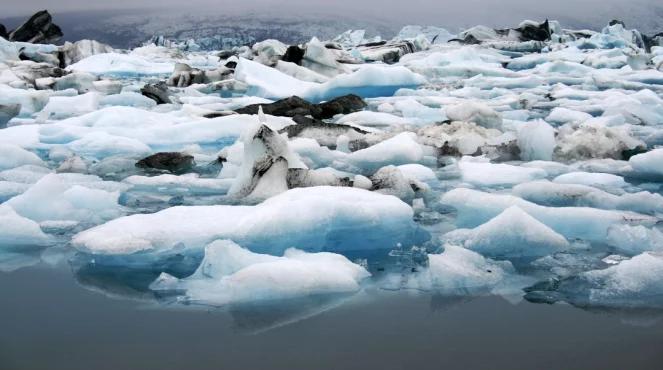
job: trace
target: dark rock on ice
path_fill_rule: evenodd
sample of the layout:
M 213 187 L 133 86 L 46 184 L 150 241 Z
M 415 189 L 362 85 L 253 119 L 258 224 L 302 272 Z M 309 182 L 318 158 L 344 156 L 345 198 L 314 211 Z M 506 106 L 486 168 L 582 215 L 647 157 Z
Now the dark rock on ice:
M 238 54 L 234 51 L 230 50 L 222 50 L 216 55 L 218 56 L 220 60 L 225 60 L 233 56 L 237 55 Z
M 31 18 L 20 26 L 15 30 L 9 33 L 9 40 L 34 43 L 52 43 L 57 41 L 64 35 L 59 27 L 52 23 L 52 18 L 48 11 L 44 10 L 34 14 Z
M 287 98 L 279 100 L 270 104 L 253 104 L 236 110 L 237 113 L 242 114 L 249 114 L 253 115 L 258 114 L 258 110 L 262 105 L 263 112 L 269 115 L 278 116 L 293 117 L 299 115 L 306 116 L 304 115 L 319 116 L 321 110 L 315 105 L 297 96 L 292 96 Z
M 305 54 L 305 49 L 301 48 L 297 45 L 290 45 L 281 59 L 286 62 L 291 62 L 301 66 L 301 64 Z
M 155 84 L 147 84 L 140 90 L 141 94 L 153 100 L 158 104 L 168 104 L 172 103 L 169 95 L 169 91 L 167 85 L 163 81 Z
M 214 112 L 206 114 L 203 117 L 211 119 L 214 118 L 223 117 L 236 114 L 238 113 L 231 111 L 216 111 L 218 112 Z
M 6 27 L 4 25 L 0 24 L 0 37 L 5 38 L 3 39 L 8 39 L 8 33 Z
M 614 19 L 609 22 L 609 26 L 620 25 L 625 28 L 626 28 L 626 25 L 622 20 Z
M 13 118 L 19 114 L 21 108 L 21 104 L 6 104 L 4 105 L 0 104 L 0 129 L 7 127 L 7 123 Z
M 342 96 L 326 102 L 319 104 L 318 105 L 321 110 L 319 118 L 331 118 L 338 114 L 347 114 L 359 111 L 365 108 L 367 105 L 359 96 L 352 94 Z
M 188 154 L 176 152 L 160 152 L 142 159 L 136 163 L 136 167 L 140 168 L 162 170 L 177 174 L 185 173 L 191 170 L 195 165 L 194 157 Z
M 545 41 L 550 40 L 551 36 L 551 32 L 549 22 L 550 21 L 546 20 L 544 22 L 537 25 L 531 23 L 527 23 L 516 29 L 516 31 L 520 32 L 520 37 L 521 41 Z
M 332 118 L 335 114 L 347 114 L 358 111 L 366 107 L 366 103 L 358 96 L 350 94 L 336 98 L 320 104 L 313 104 L 299 97 L 295 96 L 279 100 L 270 104 L 254 104 L 235 110 L 240 114 L 257 114 L 260 106 L 262 106 L 263 112 L 270 115 L 290 117 L 301 116 L 310 116 L 320 119 Z
M 291 138 L 296 137 L 302 137 L 315 139 L 320 145 L 335 149 L 337 144 L 336 141 L 339 136 L 344 135 L 350 139 L 349 146 L 351 151 L 360 149 L 367 146 L 366 142 L 363 137 L 367 132 L 356 127 L 342 124 L 328 123 L 321 120 L 304 116 L 296 116 L 292 119 L 297 123 L 294 125 L 287 126 L 278 132 L 285 133 Z
M 236 68 L 237 64 L 237 62 L 235 61 L 229 61 L 223 65 L 227 68 L 235 70 L 234 69 Z
M 419 51 L 413 42 L 406 40 L 391 42 L 388 43 L 384 41 L 364 44 L 357 47 L 360 51 L 362 55 L 367 61 L 382 62 L 389 64 L 393 64 L 399 62 L 402 56 Z

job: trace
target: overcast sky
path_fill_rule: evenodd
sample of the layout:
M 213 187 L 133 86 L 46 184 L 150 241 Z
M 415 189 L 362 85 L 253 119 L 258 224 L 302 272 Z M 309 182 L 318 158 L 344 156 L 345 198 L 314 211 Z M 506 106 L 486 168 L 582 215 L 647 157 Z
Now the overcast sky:
M 393 19 L 402 22 L 417 22 L 438 25 L 452 19 L 456 21 L 466 19 L 468 24 L 486 23 L 491 24 L 521 20 L 525 18 L 540 19 L 547 17 L 556 18 L 561 15 L 568 19 L 577 19 L 602 17 L 639 19 L 637 14 L 648 14 L 645 8 L 653 4 L 662 9 L 661 0 L 455 0 L 120 0 L 106 1 L 84 0 L 3 0 L 2 12 L 4 16 L 25 15 L 40 9 L 48 9 L 54 13 L 80 10 L 123 9 L 140 7 L 153 8 L 156 12 L 167 7 L 174 7 L 189 11 L 202 10 L 219 14 L 243 12 L 248 10 L 263 13 L 300 13 L 315 12 L 325 14 L 347 14 L 384 19 Z

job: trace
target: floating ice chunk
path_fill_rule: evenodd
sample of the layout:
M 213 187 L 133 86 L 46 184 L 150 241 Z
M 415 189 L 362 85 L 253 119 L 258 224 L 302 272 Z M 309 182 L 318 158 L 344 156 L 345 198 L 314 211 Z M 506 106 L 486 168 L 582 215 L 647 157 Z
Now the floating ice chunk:
M 568 239 L 577 238 L 592 241 L 605 241 L 609 227 L 622 224 L 645 225 L 650 226 L 656 222 L 656 218 L 630 212 L 605 210 L 582 207 L 544 207 L 511 195 L 487 193 L 469 189 L 457 188 L 444 194 L 441 198 L 442 205 L 454 207 L 457 211 L 456 223 L 462 227 L 476 227 L 495 217 L 506 209 L 515 205 L 556 232 L 563 235 Z
M 334 50 L 328 49 L 324 43 L 320 42 L 317 38 L 314 38 L 307 43 L 305 52 L 301 64 L 302 66 L 319 74 L 329 77 L 333 77 L 343 73 L 351 72 L 347 67 L 337 61 L 338 57 Z
M 4 181 L 0 181 L 0 204 L 11 198 L 22 193 L 28 189 L 30 185 L 24 183 Z
M 123 182 L 132 185 L 134 190 L 149 191 L 172 194 L 186 193 L 195 194 L 226 194 L 231 186 L 233 179 L 227 179 L 200 178 L 198 174 L 188 174 L 179 176 L 170 174 L 164 174 L 162 175 L 149 177 L 143 176 L 131 176 L 123 180 Z
M 389 165 L 398 165 L 415 163 L 420 162 L 423 158 L 424 152 L 420 144 L 416 143 L 416 134 L 409 132 L 404 132 L 370 147 L 350 153 L 347 157 L 348 162 L 362 170 L 370 173 L 381 167 Z
M 540 205 L 558 207 L 584 206 L 605 209 L 615 209 L 632 211 L 647 214 L 655 214 L 663 211 L 663 196 L 647 192 L 627 193 L 618 196 L 587 185 L 555 183 L 545 180 L 516 185 L 512 190 L 512 194 Z
M 272 66 L 276 64 L 286 52 L 287 46 L 281 42 L 277 40 L 272 39 L 268 39 L 263 41 L 255 43 L 251 49 L 255 55 L 254 60 L 259 63 L 270 66 Z
M 290 76 L 302 81 L 318 83 L 323 83 L 328 81 L 329 77 L 316 72 L 309 69 L 290 62 L 278 61 L 274 68 L 283 73 Z
M 464 156 L 458 163 L 462 176 L 462 181 L 475 185 L 484 187 L 501 186 L 509 186 L 538 179 L 546 178 L 547 174 L 544 170 L 536 168 L 530 168 L 505 164 L 499 164 L 491 163 L 485 160 Z
M 499 130 L 493 129 L 488 129 L 478 126 L 474 123 L 456 121 L 449 124 L 428 126 L 421 129 L 418 132 L 421 142 L 426 145 L 434 146 L 440 150 L 441 154 L 452 155 L 474 155 L 478 153 L 482 153 L 482 148 L 488 146 L 504 144 L 502 134 Z
M 562 163 L 550 161 L 532 161 L 530 162 L 524 163 L 520 166 L 532 168 L 539 168 L 547 172 L 551 176 L 557 176 L 567 172 L 571 172 L 571 167 Z
M 460 247 L 447 244 L 444 248 L 444 252 L 440 254 L 428 254 L 429 267 L 411 277 L 405 287 L 438 291 L 444 294 L 455 295 L 461 295 L 498 294 L 505 291 L 513 291 L 524 286 L 522 280 L 516 273 L 511 263 L 507 261 L 495 261 L 488 259 L 473 251 Z
M 127 137 L 112 135 L 101 131 L 88 133 L 82 137 L 67 144 L 67 148 L 80 155 L 93 158 L 100 159 L 117 155 L 121 155 L 136 158 L 147 154 L 151 152 L 151 148 L 139 140 Z
M 275 69 L 241 58 L 235 71 L 235 78 L 249 86 L 246 94 L 272 99 L 281 99 L 295 95 L 313 102 L 318 102 L 332 99 L 339 96 L 350 94 L 354 94 L 364 97 L 391 96 L 400 88 L 418 86 L 426 82 L 424 77 L 417 74 L 402 66 L 389 66 L 367 65 L 352 73 L 338 76 L 324 83 L 320 84 L 298 80 Z
M 64 220 L 69 221 L 83 221 L 97 223 L 120 216 L 123 212 L 118 204 L 119 192 L 109 192 L 104 190 L 91 188 L 79 185 L 73 185 L 62 175 L 50 174 L 45 176 L 32 186 L 24 193 L 9 200 L 5 203 L 15 209 L 20 215 L 39 222 Z
M 174 207 L 152 214 L 123 217 L 80 233 L 73 238 L 72 243 L 77 248 L 91 253 L 117 255 L 145 252 L 169 251 L 181 242 L 189 248 L 199 248 L 216 239 L 232 239 L 253 251 L 262 253 L 279 254 L 290 246 L 313 251 L 342 251 L 392 248 L 396 243 L 411 244 L 415 230 L 412 208 L 395 197 L 347 187 L 311 187 L 292 189 L 271 198 L 256 206 L 206 206 Z
M 164 75 L 172 73 L 174 66 L 174 62 L 152 62 L 141 56 L 136 54 L 105 53 L 101 54 L 92 55 L 73 64 L 67 67 L 67 70 L 74 71 L 86 72 L 98 75 L 110 75 L 126 77 L 146 75 Z
M 651 151 L 633 156 L 629 159 L 629 163 L 635 172 L 641 175 L 658 177 L 663 176 L 663 149 L 653 149 Z
M 579 124 L 584 122 L 592 118 L 590 114 L 583 112 L 570 109 L 562 107 L 555 107 L 545 119 L 546 122 L 550 122 L 559 125 L 569 123 L 574 123 Z
M 555 131 L 549 124 L 542 120 L 528 122 L 519 127 L 518 134 L 518 143 L 521 153 L 521 159 L 529 161 L 534 160 L 552 160 L 552 156 L 556 145 L 555 136 Z
M 409 98 L 410 99 L 399 99 L 394 104 L 394 108 L 399 111 L 404 118 L 414 123 L 423 124 L 428 124 L 445 121 L 447 118 L 443 110 L 426 106 L 418 102 L 417 100 Z
M 18 214 L 9 206 L 5 204 L 0 204 L 0 249 L 7 249 L 15 247 L 36 247 L 49 245 L 52 241 L 41 229 L 37 223 L 29 219 L 23 217 Z
M 345 48 L 349 48 L 356 47 L 364 41 L 364 38 L 366 31 L 361 29 L 359 30 L 348 30 L 337 36 L 331 41 L 333 41 L 338 43 Z
M 459 229 L 446 234 L 443 239 L 452 243 L 461 243 L 464 247 L 490 257 L 510 257 L 517 258 L 540 257 L 562 251 L 568 248 L 569 244 L 565 238 L 528 214 L 517 206 L 511 206 L 497 216 L 486 223 L 472 230 Z
M 644 308 L 649 307 L 663 307 L 663 283 L 660 278 L 663 274 L 663 255 L 647 252 L 603 270 L 590 271 L 582 274 L 581 278 L 587 285 L 589 291 L 588 303 L 592 305 L 614 307 Z M 574 282 L 579 285 L 579 282 Z
M 0 171 L 0 179 L 5 181 L 21 183 L 28 184 L 33 184 L 46 175 L 53 172 L 49 169 L 45 167 L 32 165 L 25 165 L 17 167 L 8 170 Z
M 103 106 L 127 106 L 139 108 L 149 109 L 153 108 L 157 105 L 155 101 L 141 94 L 134 92 L 121 92 L 123 93 L 110 95 L 101 98 L 100 103 Z
M 91 92 L 78 96 L 68 97 L 63 96 L 59 97 L 55 96 L 50 98 L 43 110 L 39 114 L 38 118 L 42 123 L 48 119 L 61 119 L 79 115 L 95 111 L 98 107 L 100 98 L 98 93 L 94 92 Z
M 0 170 L 6 170 L 25 165 L 29 165 L 44 166 L 45 164 L 38 156 L 16 145 L 10 144 L 4 144 L 0 143 Z
M 453 121 L 460 121 L 473 122 L 480 126 L 487 128 L 495 128 L 500 129 L 502 126 L 502 118 L 500 114 L 485 104 L 474 101 L 467 101 L 456 105 L 448 106 L 445 108 L 445 112 L 448 118 Z
M 0 62 L 3 62 L 13 60 L 19 60 L 19 51 L 15 43 L 13 43 L 1 37 L 0 38 Z
M 341 255 L 330 253 L 308 253 L 295 249 L 287 249 L 282 257 L 254 253 L 228 240 L 221 240 L 209 244 L 205 249 L 205 256 L 199 268 L 192 276 L 179 280 L 167 275 L 160 276 L 150 287 L 155 290 L 184 290 L 188 302 L 220 305 L 270 300 L 290 299 L 304 296 L 326 294 L 353 293 L 359 291 L 361 281 L 371 276 L 364 268 L 351 262 Z
M 606 189 L 622 188 L 628 186 L 623 177 L 612 174 L 604 173 L 574 172 L 571 172 L 559 176 L 552 180 L 553 182 L 561 184 L 577 184 L 598 187 Z
M 557 139 L 558 146 L 555 151 L 555 157 L 560 159 L 571 160 L 598 158 L 606 158 L 621 159 L 624 152 L 640 147 L 644 147 L 644 143 L 641 141 L 632 137 L 629 130 L 626 125 L 619 127 L 607 127 L 599 122 L 586 122 L 578 127 L 571 124 L 565 125 L 559 128 L 559 135 Z
M 273 130 L 265 124 L 266 118 L 260 106 L 258 115 L 260 123 L 258 127 L 248 129 L 243 135 L 243 154 L 241 166 L 238 174 L 229 191 L 229 195 L 259 199 L 265 199 L 288 190 L 287 177 L 289 168 L 306 168 L 306 166 L 297 155 L 290 149 L 286 137 Z
M 412 124 L 411 120 L 388 113 L 383 112 L 361 111 L 342 116 L 337 122 L 340 124 L 354 124 L 363 126 L 374 127 L 394 126 Z
M 434 171 L 430 168 L 419 164 L 407 164 L 398 166 L 398 168 L 405 177 L 409 179 L 414 180 L 425 182 L 427 181 L 434 180 L 437 178 Z
M 0 83 L 0 104 L 7 105 L 13 105 L 15 104 L 20 105 L 19 117 L 27 117 L 41 110 L 47 103 L 49 99 L 49 93 L 46 91 L 37 91 L 39 90 L 13 88 L 9 86 Z
M 431 26 L 407 25 L 400 30 L 395 39 L 402 40 L 413 39 L 422 34 L 425 36 L 428 41 L 432 44 L 440 44 L 445 43 L 452 39 L 457 37 L 446 30 L 447 29 Z
M 648 228 L 641 226 L 615 225 L 608 230 L 608 244 L 616 248 L 619 252 L 623 252 L 632 255 L 636 255 L 648 251 L 663 251 L 663 233 L 654 228 Z
M 415 196 L 412 183 L 416 183 L 416 180 L 412 181 L 404 176 L 397 167 L 390 165 L 381 168 L 371 176 L 372 184 L 371 189 L 379 193 L 396 196 L 407 203 L 411 204 Z

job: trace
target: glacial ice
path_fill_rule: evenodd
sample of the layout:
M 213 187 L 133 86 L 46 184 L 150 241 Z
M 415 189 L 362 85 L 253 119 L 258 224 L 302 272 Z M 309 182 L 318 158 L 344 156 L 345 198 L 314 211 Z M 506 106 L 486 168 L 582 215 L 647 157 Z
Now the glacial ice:
M 292 248 L 285 250 L 282 257 L 251 252 L 228 240 L 218 240 L 206 246 L 204 259 L 193 275 L 183 279 L 178 279 L 164 273 L 151 285 L 151 289 L 160 291 L 165 290 L 185 290 L 185 298 L 189 303 L 200 304 L 222 305 L 271 300 L 280 300 L 312 295 L 354 293 L 360 289 L 360 283 L 370 275 L 364 268 L 353 263 L 341 255 L 327 252 L 309 253 Z
M 279 99 L 295 95 L 313 102 L 320 102 L 351 93 L 364 97 L 388 96 L 393 95 L 399 88 L 410 88 L 418 86 L 425 82 L 424 78 L 406 68 L 399 66 L 392 67 L 373 65 L 364 66 L 352 73 L 337 76 L 324 83 L 317 83 L 302 81 L 261 64 L 241 58 L 235 73 L 235 78 L 248 86 L 247 94 L 272 99 Z
M 566 30 L 557 22 L 524 22 L 513 28 L 497 30 L 480 25 L 455 36 L 439 27 L 408 26 L 392 39 L 353 29 L 331 40 L 314 38 L 296 46 L 273 40 L 247 41 L 247 46 L 211 51 L 209 40 L 170 41 L 158 37 L 132 50 L 121 50 L 90 40 L 54 45 L 0 41 L 0 219 L 0 245 L 11 269 L 26 263 L 21 251 L 54 246 L 49 253 L 75 253 L 75 260 L 112 269 L 143 269 L 162 276 L 151 286 L 187 303 L 228 304 L 330 293 L 352 293 L 385 276 L 386 286 L 439 291 L 443 294 L 521 294 L 527 284 L 527 299 L 565 300 L 576 305 L 647 307 L 660 305 L 659 253 L 663 250 L 660 219 L 663 214 L 663 79 L 661 38 L 649 38 L 616 22 L 599 32 Z M 192 155 L 196 163 L 177 175 L 135 164 L 143 158 L 166 151 Z M 295 96 L 315 104 L 326 102 L 328 110 L 319 116 L 306 108 L 289 112 L 287 117 L 257 114 L 257 105 Z M 352 93 L 355 105 L 331 100 Z
M 444 194 L 441 198 L 441 204 L 455 208 L 457 215 L 456 223 L 461 227 L 476 227 L 488 221 L 510 207 L 517 206 L 530 215 L 566 238 L 578 238 L 591 241 L 606 241 L 608 229 L 612 226 L 626 224 L 652 226 L 656 221 L 655 217 L 624 211 L 603 210 L 586 207 L 547 207 L 534 204 L 516 196 L 504 194 L 487 193 L 471 189 L 457 188 Z
M 415 230 L 412 208 L 395 197 L 353 188 L 329 187 L 294 188 L 254 206 L 209 206 L 173 207 L 153 214 L 135 215 L 118 218 L 96 227 L 84 231 L 73 237 L 72 244 L 78 249 L 95 254 L 118 255 L 140 252 L 161 252 L 176 248 L 181 242 L 188 248 L 199 248 L 216 239 L 230 239 L 257 253 L 279 254 L 289 247 L 294 247 L 309 251 L 332 251 L 337 252 L 394 247 L 398 242 L 408 243 Z
M 513 206 L 508 208 L 491 220 L 472 230 L 458 229 L 444 235 L 444 240 L 448 243 L 459 243 L 466 248 L 493 258 L 499 257 L 504 258 L 522 258 L 541 257 L 568 249 L 569 244 L 565 238 L 528 214 L 517 206 Z
M 96 188 L 94 183 L 91 188 L 86 186 L 93 181 L 102 179 L 86 178 L 84 174 L 80 178 L 59 174 L 50 174 L 43 177 L 22 194 L 11 199 L 5 203 L 13 208 L 20 215 L 39 222 L 48 221 L 73 221 L 98 223 L 121 216 L 123 212 L 118 204 L 119 192 Z
M 580 281 L 576 282 L 581 288 L 585 284 L 588 291 L 587 303 L 593 305 L 601 307 L 663 307 L 663 286 L 660 277 L 663 272 L 663 257 L 658 253 L 645 252 L 621 263 L 603 270 L 588 271 L 580 275 Z
M 0 144 L 0 170 L 12 169 L 24 165 L 34 165 L 39 166 L 44 165 L 44 162 L 36 155 L 16 145 L 10 144 Z
M 429 254 L 429 267 L 413 275 L 406 284 L 406 288 L 436 291 L 448 295 L 467 295 L 498 294 L 512 292 L 517 292 L 518 288 L 527 285 L 526 280 L 519 277 L 510 261 L 494 261 L 484 257 L 480 254 L 458 246 L 447 244 L 441 254 Z
M 554 129 L 549 124 L 542 120 L 536 121 L 528 122 L 520 126 L 518 133 L 518 143 L 521 153 L 520 155 L 522 159 L 527 161 L 538 160 L 552 160 L 554 149 L 556 145 Z
M 481 187 L 492 187 L 513 185 L 538 179 L 544 178 L 548 175 L 544 170 L 535 168 L 530 168 L 500 163 L 491 163 L 484 159 L 465 156 L 457 163 L 461 173 L 463 181 Z
M 11 248 L 47 246 L 53 242 L 41 229 L 37 223 L 16 213 L 10 206 L 3 204 L 0 207 L 0 236 L 0 250 Z

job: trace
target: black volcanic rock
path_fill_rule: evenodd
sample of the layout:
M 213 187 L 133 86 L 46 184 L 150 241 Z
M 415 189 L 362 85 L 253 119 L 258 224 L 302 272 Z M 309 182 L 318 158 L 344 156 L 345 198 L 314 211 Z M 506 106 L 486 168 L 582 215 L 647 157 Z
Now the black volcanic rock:
M 317 105 L 322 110 L 318 118 L 331 118 L 338 114 L 347 114 L 359 111 L 365 108 L 367 105 L 359 96 L 352 94 L 342 96 Z
M 289 46 L 282 58 L 282 60 L 286 62 L 291 62 L 300 65 L 305 54 L 305 49 L 303 49 L 296 45 L 292 45 L 290 46 Z
M 33 43 L 53 43 L 62 38 L 63 34 L 60 28 L 52 22 L 52 18 L 46 9 L 36 13 L 27 21 L 20 26 L 15 30 L 9 33 L 9 40 L 12 41 L 28 42 Z
M 158 104 L 168 104 L 172 103 L 172 102 L 169 96 L 169 91 L 167 86 L 164 81 L 154 84 L 147 84 L 140 90 L 141 94 L 153 100 Z
M 195 165 L 194 157 L 190 155 L 177 152 L 160 152 L 142 159 L 136 163 L 136 167 L 147 169 L 151 169 L 164 170 L 173 173 L 178 174 L 187 172 L 192 169 Z
M 260 106 L 262 106 L 263 112 L 270 115 L 290 117 L 301 116 L 311 116 L 317 119 L 324 119 L 331 118 L 337 114 L 346 114 L 362 110 L 367 104 L 358 96 L 351 94 L 336 98 L 320 104 L 313 104 L 299 97 L 295 96 L 279 100 L 270 104 L 254 104 L 235 110 L 240 114 L 257 114 Z
M 291 97 L 279 100 L 270 104 L 253 104 L 236 110 L 237 113 L 242 114 L 257 114 L 260 106 L 262 106 L 263 112 L 270 115 L 277 116 L 293 117 L 297 115 L 301 115 L 303 116 L 310 115 L 315 117 L 319 115 L 321 111 L 317 106 L 297 96 L 291 96 Z
M 0 37 L 5 38 L 3 39 L 8 39 L 8 33 L 5 26 L 1 24 L 0 25 Z

